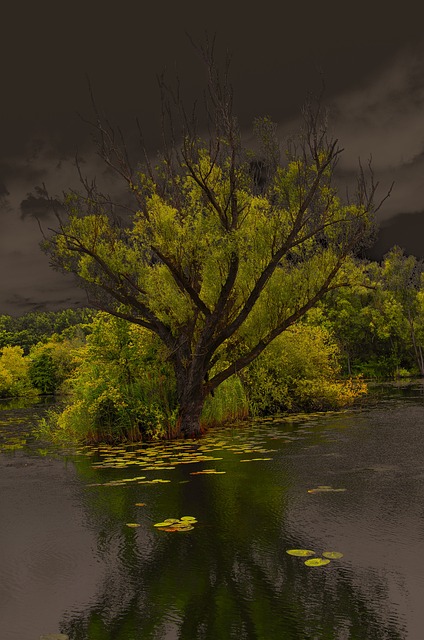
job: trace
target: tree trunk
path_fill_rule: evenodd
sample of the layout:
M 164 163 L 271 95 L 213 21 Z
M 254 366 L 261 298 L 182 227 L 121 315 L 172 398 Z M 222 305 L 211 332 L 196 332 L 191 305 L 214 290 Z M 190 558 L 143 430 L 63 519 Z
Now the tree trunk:
M 350 355 L 348 351 L 347 356 L 347 363 L 348 375 L 351 376 L 351 364 Z
M 180 369 L 176 371 L 177 383 L 177 390 L 179 410 L 179 428 L 181 436 L 185 438 L 189 438 L 198 437 L 201 433 L 200 420 L 205 399 L 204 374 L 202 368 L 193 366 L 186 370 Z
M 204 399 L 201 393 L 200 398 L 194 398 L 190 401 L 183 402 L 180 406 L 180 413 L 179 417 L 180 425 L 180 432 L 182 437 L 187 438 L 194 438 L 200 436 L 201 434 L 200 420 L 204 402 Z

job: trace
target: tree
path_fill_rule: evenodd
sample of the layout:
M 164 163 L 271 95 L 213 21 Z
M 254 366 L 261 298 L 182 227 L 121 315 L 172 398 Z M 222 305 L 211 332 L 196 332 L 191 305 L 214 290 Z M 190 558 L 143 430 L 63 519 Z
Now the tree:
M 0 397 L 32 396 L 38 393 L 32 386 L 29 374 L 29 361 L 24 357 L 24 353 L 22 348 L 18 346 L 7 346 L 0 350 Z
M 350 284 L 345 265 L 371 229 L 376 187 L 371 171 L 368 179 L 360 167 L 356 200 L 343 204 L 331 179 L 342 150 L 330 135 L 321 102 L 310 100 L 303 111 L 303 130 L 287 147 L 285 161 L 281 161 L 275 126 L 267 117 L 254 123 L 260 150 L 254 153 L 245 149 L 233 107 L 233 95 L 228 80 L 228 66 L 220 73 L 211 45 L 201 49 L 207 73 L 207 112 L 209 135 L 206 140 L 198 134 L 198 112 L 188 115 L 179 96 L 162 82 L 163 128 L 164 149 L 157 166 L 153 167 L 146 154 L 144 166 L 134 169 L 120 134 L 96 112 L 95 128 L 100 156 L 125 182 L 136 206 L 121 203 L 130 213 L 127 219 L 117 217 L 117 206 L 91 182 L 81 175 L 84 191 L 68 193 L 65 201 L 66 217 L 59 217 L 59 228 L 43 243 L 53 267 L 74 273 L 86 289 L 92 305 L 143 327 L 158 335 L 166 347 L 175 372 L 181 435 L 192 436 L 200 433 L 200 417 L 205 398 L 222 382 L 251 363 L 279 335 L 298 320 L 330 290 Z
M 422 325 L 423 325 L 421 300 L 424 268 L 424 263 L 413 256 L 406 256 L 400 247 L 395 246 L 385 255 L 382 267 L 382 286 L 392 294 L 396 302 L 400 305 L 408 325 L 410 338 L 416 363 L 421 376 L 424 376 L 424 356 L 423 349 L 424 345 L 422 341 L 423 336 Z
M 25 355 L 29 354 L 30 349 L 39 342 L 45 342 L 55 333 L 62 333 L 67 331 L 68 335 L 84 333 L 84 325 L 94 316 L 95 310 L 81 308 L 79 309 L 66 309 L 58 311 L 40 312 L 30 312 L 18 317 L 13 317 L 5 315 L 0 316 L 0 348 L 7 346 L 19 346 L 23 348 Z

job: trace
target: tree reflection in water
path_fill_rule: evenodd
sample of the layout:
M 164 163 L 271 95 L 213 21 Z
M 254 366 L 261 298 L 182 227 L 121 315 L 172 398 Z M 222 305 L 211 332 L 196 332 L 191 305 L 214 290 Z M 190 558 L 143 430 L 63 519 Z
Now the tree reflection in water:
M 85 611 L 67 612 L 61 628 L 74 640 L 205 640 L 250 639 L 271 640 L 400 640 L 406 637 L 400 621 L 390 614 L 387 587 L 384 577 L 370 571 L 359 584 L 346 557 L 323 568 L 306 567 L 302 560 L 288 555 L 285 550 L 294 546 L 314 549 L 306 531 L 303 540 L 293 540 L 286 524 L 290 505 L 289 493 L 293 480 L 287 474 L 281 461 L 242 463 L 233 452 L 223 448 L 218 454 L 223 461 L 201 465 L 181 465 L 168 472 L 171 483 L 160 485 L 95 486 L 85 489 L 87 517 L 98 536 L 97 554 L 108 563 L 109 571 L 95 602 L 88 603 Z M 169 517 L 179 518 L 184 515 L 194 515 L 198 521 L 193 530 L 183 533 L 167 533 L 154 528 L 153 523 Z M 90 482 L 106 482 L 115 477 L 110 470 L 93 470 L 89 458 L 78 458 L 75 462 L 81 477 Z M 227 474 L 191 476 L 190 471 L 217 465 Z M 125 525 L 130 522 L 139 522 L 141 526 L 133 529 Z M 147 504 L 145 508 L 134 506 L 140 500 Z

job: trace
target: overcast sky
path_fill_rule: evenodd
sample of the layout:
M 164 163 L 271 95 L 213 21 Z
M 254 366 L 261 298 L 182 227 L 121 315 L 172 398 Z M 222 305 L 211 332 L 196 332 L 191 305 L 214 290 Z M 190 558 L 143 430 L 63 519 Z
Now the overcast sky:
M 217 35 L 217 51 L 231 50 L 233 58 L 231 69 L 238 113 L 245 132 L 256 115 L 270 115 L 284 133 L 293 129 L 308 91 L 318 90 L 323 75 L 335 133 L 345 150 L 339 166 L 349 181 L 360 157 L 366 162 L 371 154 L 382 194 L 394 179 L 395 189 L 378 216 L 383 228 L 394 229 L 393 242 L 413 243 L 414 252 L 424 256 L 424 162 L 424 39 L 419 1 L 392 5 L 379 0 L 350 2 L 282 2 L 263 0 L 252 9 L 237 0 L 206 3 L 183 1 L 101 3 L 96 0 L 65 2 L 9 2 L 2 9 L 2 35 L 0 42 L 2 85 L 0 140 L 0 313 L 20 314 L 33 310 L 66 307 L 84 303 L 84 295 L 69 279 L 51 270 L 39 246 L 41 236 L 35 214 L 48 226 L 41 201 L 37 201 L 35 188 L 45 182 L 52 196 L 78 184 L 74 160 L 77 150 L 89 175 L 107 176 L 92 146 L 90 130 L 77 115 L 91 116 L 87 75 L 93 85 L 97 102 L 111 119 L 131 135 L 136 117 L 140 120 L 147 143 L 152 152 L 159 147 L 160 116 L 157 77 L 165 68 L 171 79 L 177 67 L 183 90 L 189 100 L 199 95 L 203 88 L 202 69 L 185 32 L 200 42 L 206 30 Z

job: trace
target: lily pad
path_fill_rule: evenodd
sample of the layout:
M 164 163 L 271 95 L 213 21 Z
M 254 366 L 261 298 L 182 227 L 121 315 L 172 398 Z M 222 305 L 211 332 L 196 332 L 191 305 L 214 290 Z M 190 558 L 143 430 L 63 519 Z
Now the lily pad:
M 141 526 L 140 524 L 136 523 L 126 523 L 126 527 L 127 526 L 131 528 L 136 528 Z
M 165 520 L 154 524 L 155 527 L 166 527 L 174 524 L 179 522 L 179 520 L 178 519 L 174 519 L 170 518 Z
M 309 493 L 330 492 L 344 492 L 347 490 L 344 488 L 334 488 L 330 486 L 319 485 L 317 488 L 309 489 L 308 492 Z
M 208 475 L 215 474 L 224 474 L 227 472 L 223 471 L 218 471 L 214 469 L 206 469 L 204 470 L 195 472 L 191 472 L 190 475 L 200 475 L 204 474 Z
M 301 557 L 303 557 L 315 555 L 315 552 L 311 550 L 303 549 L 290 549 L 286 551 L 289 555 L 291 555 Z
M 312 558 L 305 561 L 304 564 L 308 566 L 322 566 L 326 565 L 330 563 L 330 559 L 318 558 Z
M 265 461 L 272 460 L 272 458 L 270 457 L 260 457 L 256 458 L 246 459 L 241 459 L 240 462 L 244 462 L 261 461 Z
M 193 529 L 195 528 L 191 525 L 187 524 L 188 525 L 184 525 L 181 523 L 179 524 L 171 525 L 167 527 L 164 527 L 160 529 L 159 530 L 167 532 L 183 532 L 188 531 Z
M 179 519 L 169 518 L 155 524 L 154 525 L 157 529 L 161 531 L 172 532 L 179 532 L 190 531 L 195 527 L 191 526 L 198 521 L 194 516 L 184 516 Z
M 180 520 L 175 518 L 168 518 L 163 521 L 168 524 L 172 524 L 180 522 Z
M 334 551 L 326 551 L 322 553 L 322 555 L 323 557 L 331 559 L 339 559 L 343 557 L 343 553 Z

